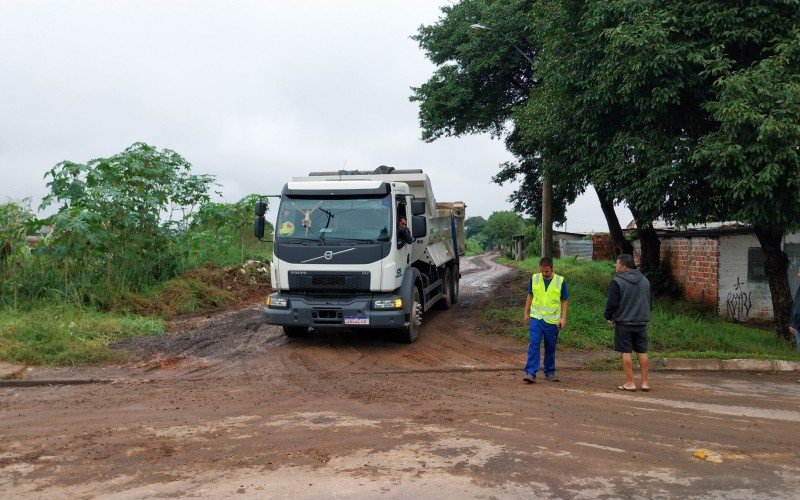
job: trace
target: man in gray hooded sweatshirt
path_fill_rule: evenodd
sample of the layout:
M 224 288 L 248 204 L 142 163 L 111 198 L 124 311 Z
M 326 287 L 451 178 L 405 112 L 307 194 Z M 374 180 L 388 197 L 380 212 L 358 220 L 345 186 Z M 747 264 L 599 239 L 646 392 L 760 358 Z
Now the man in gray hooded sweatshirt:
M 652 306 L 650 284 L 646 277 L 636 269 L 633 257 L 627 254 L 620 254 L 615 263 L 616 274 L 610 283 L 604 316 L 609 323 L 615 325 L 615 350 L 622 354 L 622 364 L 626 379 L 623 385 L 618 386 L 619 390 L 637 391 L 634 379 L 631 351 L 637 352 L 641 373 L 641 390 L 646 392 L 650 390 L 647 378 L 649 370 L 648 343 L 646 327 L 650 319 L 650 313 Z

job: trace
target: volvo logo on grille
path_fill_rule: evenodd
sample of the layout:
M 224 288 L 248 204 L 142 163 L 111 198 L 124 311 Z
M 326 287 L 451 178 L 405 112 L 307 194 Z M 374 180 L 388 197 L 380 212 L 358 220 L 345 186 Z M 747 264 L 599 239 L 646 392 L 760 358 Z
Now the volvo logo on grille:
M 299 263 L 306 263 L 314 261 L 320 259 L 324 258 L 326 260 L 331 260 L 334 256 L 351 251 L 356 249 L 352 247 L 344 250 L 339 251 L 335 252 L 331 251 L 326 251 L 320 256 L 309 259 L 304 260 Z

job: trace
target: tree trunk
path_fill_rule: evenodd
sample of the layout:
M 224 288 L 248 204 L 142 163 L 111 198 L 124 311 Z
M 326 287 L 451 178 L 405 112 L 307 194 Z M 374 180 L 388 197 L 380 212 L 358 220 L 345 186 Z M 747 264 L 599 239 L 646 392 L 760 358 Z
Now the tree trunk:
M 629 206 L 637 226 L 637 232 L 641 246 L 640 270 L 643 272 L 655 271 L 659 269 L 660 265 L 660 240 L 653 226 L 652 221 L 643 219 L 635 207 Z
M 594 187 L 600 202 L 601 207 L 608 225 L 609 232 L 614 248 L 614 258 L 621 254 L 628 254 L 633 255 L 634 252 L 632 243 L 626 239 L 623 232 L 614 208 L 613 198 L 609 196 L 606 190 L 595 185 Z
M 786 254 L 780 247 L 785 233 L 778 231 L 774 231 L 755 225 L 754 230 L 760 244 L 765 257 L 765 271 L 768 281 L 772 301 L 775 330 L 780 338 L 791 341 L 791 336 L 788 329 L 792 305 L 788 276 L 789 260 Z

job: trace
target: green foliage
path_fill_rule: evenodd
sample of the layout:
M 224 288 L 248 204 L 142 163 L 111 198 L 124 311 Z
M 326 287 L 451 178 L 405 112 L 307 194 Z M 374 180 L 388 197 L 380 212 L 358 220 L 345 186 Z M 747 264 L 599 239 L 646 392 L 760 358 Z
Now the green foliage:
M 411 98 L 421 102 L 420 117 L 424 138 L 488 131 L 499 136 L 508 130 L 506 144 L 518 161 L 503 164 L 494 182 L 521 181 L 512 197 L 517 211 L 539 218 L 541 180 L 546 174 L 554 181 L 554 220 L 561 221 L 561 206 L 592 183 L 608 200 L 628 204 L 641 231 L 648 229 L 657 218 L 681 224 L 733 219 L 753 224 L 767 258 L 766 266 L 777 324 L 788 317 L 789 305 L 786 258 L 779 244 L 786 232 L 800 228 L 800 205 L 795 201 L 800 190 L 799 141 L 800 9 L 796 0 L 768 2 L 731 2 L 723 0 L 683 0 L 663 3 L 650 0 L 609 0 L 510 2 L 463 1 L 443 9 L 443 17 L 434 25 L 421 28 L 417 40 L 439 69 Z M 494 29 L 483 34 L 480 48 L 465 27 L 477 21 Z M 521 45 L 533 61 L 533 67 L 501 49 Z M 647 253 L 648 265 L 658 254 Z
M 474 133 L 487 132 L 500 137 L 505 131 L 506 123 L 517 105 L 526 100 L 533 85 L 532 69 L 527 60 L 534 56 L 537 49 L 531 42 L 525 14 L 531 1 L 525 0 L 511 0 L 500 2 L 485 0 L 470 0 L 442 7 L 443 16 L 433 25 L 420 27 L 417 35 L 411 38 L 417 41 L 428 57 L 438 68 L 430 79 L 419 87 L 413 89 L 411 100 L 420 104 L 419 118 L 423 131 L 423 140 L 431 141 L 443 136 L 457 136 Z M 477 33 L 469 29 L 475 22 L 488 26 L 491 30 Z
M 720 126 L 717 130 L 703 137 L 695 154 L 695 160 L 712 168 L 706 172 L 713 186 L 734 201 L 733 217 L 738 220 L 784 232 L 800 229 L 800 204 L 797 197 L 800 192 L 800 81 L 800 29 L 795 28 L 790 34 L 774 47 L 774 52 L 751 66 L 724 74 L 715 83 L 719 98 L 707 103 L 706 107 Z
M 466 251 L 467 255 L 476 255 L 484 253 L 487 239 L 486 235 L 483 233 L 479 233 L 471 237 L 466 240 Z
M 480 216 L 474 216 L 466 219 L 464 223 L 465 229 L 465 237 L 468 239 L 473 236 L 484 231 L 487 220 Z
M 35 365 L 63 365 L 90 364 L 121 360 L 125 355 L 120 351 L 111 351 L 107 345 L 134 336 L 162 334 L 164 330 L 163 322 L 157 319 L 99 312 L 73 307 L 56 307 L 50 306 L 24 310 L 0 309 L 0 360 Z
M 51 285 L 77 302 L 103 304 L 113 300 L 126 290 L 137 290 L 175 275 L 180 271 L 181 259 L 173 235 L 185 227 L 186 218 L 197 204 L 209 201 L 208 189 L 213 183 L 213 176 L 190 174 L 191 165 L 177 153 L 168 149 L 160 150 L 142 143 L 135 143 L 124 151 L 108 158 L 98 158 L 83 164 L 67 161 L 61 162 L 46 174 L 51 192 L 43 200 L 42 209 L 54 203 L 61 203 L 58 212 L 49 219 L 55 230 L 38 250 L 43 262 L 61 279 Z
M 18 304 L 19 281 L 25 261 L 29 259 L 27 244 L 27 236 L 32 230 L 35 218 L 28 205 L 24 201 L 23 204 L 11 202 L 0 205 L 0 305 L 9 304 L 16 308 Z
M 715 311 L 707 311 L 681 300 L 657 300 L 648 332 L 652 356 L 740 358 L 747 357 L 762 359 L 800 359 L 800 353 L 770 332 L 726 322 L 719 318 Z M 580 261 L 576 259 L 555 259 L 554 270 L 566 278 L 570 295 L 567 327 L 559 336 L 559 346 L 582 349 L 613 349 L 613 326 L 608 324 L 603 317 L 609 283 L 613 275 L 613 261 Z M 506 325 L 500 330 L 527 341 L 527 332 L 521 324 L 522 298 L 518 307 L 500 307 L 488 309 L 482 318 L 487 324 Z M 538 272 L 538 259 L 531 258 L 523 261 L 504 261 L 504 263 L 514 265 L 529 273 Z
M 683 297 L 683 286 L 675 280 L 668 263 L 662 262 L 659 268 L 644 273 L 647 277 L 651 285 L 651 290 L 654 296 L 676 299 Z
M 521 234 L 523 229 L 523 223 L 521 218 L 515 213 L 511 211 L 498 211 L 492 213 L 487 221 L 484 230 L 485 234 L 496 244 L 502 245 L 506 248 L 510 248 L 512 243 L 512 236 Z
M 524 229 L 525 253 L 526 257 L 541 257 L 541 244 L 542 240 L 541 229 L 539 225 L 530 221 L 526 221 Z
M 188 230 L 180 238 L 187 252 L 187 267 L 194 268 L 210 262 L 220 265 L 233 265 L 241 263 L 249 259 L 265 260 L 272 248 L 256 240 L 253 235 L 253 208 L 256 201 L 261 200 L 268 204 L 268 200 L 257 194 L 251 194 L 232 204 L 211 202 L 205 203 L 192 215 Z M 264 231 L 268 234 L 272 232 L 272 225 L 268 222 Z

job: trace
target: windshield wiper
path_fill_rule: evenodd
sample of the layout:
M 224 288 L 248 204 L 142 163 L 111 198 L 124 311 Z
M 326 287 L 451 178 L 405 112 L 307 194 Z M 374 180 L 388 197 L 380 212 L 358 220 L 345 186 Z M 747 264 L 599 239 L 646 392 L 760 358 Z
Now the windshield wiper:
M 285 238 L 281 240 L 282 243 L 286 243 L 294 245 L 303 245 L 307 246 L 312 244 L 316 246 L 319 246 L 321 242 L 318 240 L 303 238 Z
M 375 240 L 371 239 L 346 238 L 332 238 L 328 240 L 330 241 L 345 242 L 354 242 L 358 244 L 370 244 L 375 243 Z

